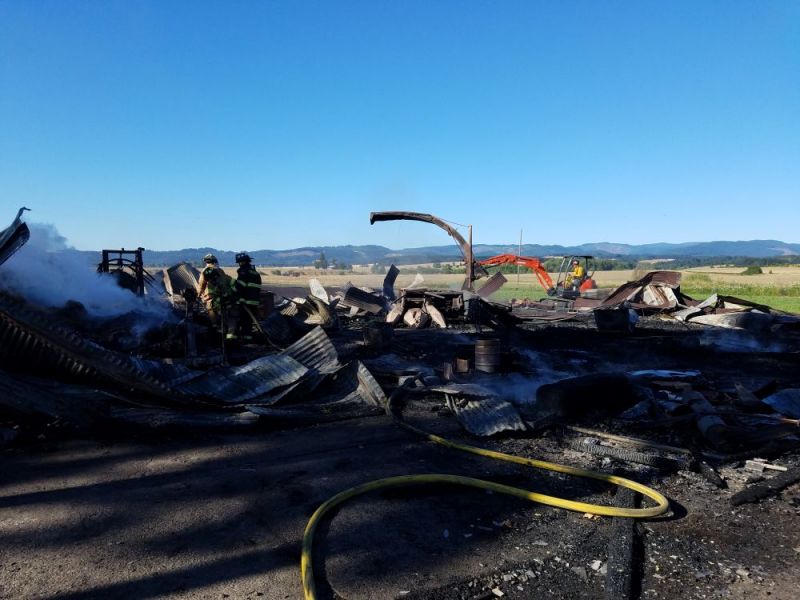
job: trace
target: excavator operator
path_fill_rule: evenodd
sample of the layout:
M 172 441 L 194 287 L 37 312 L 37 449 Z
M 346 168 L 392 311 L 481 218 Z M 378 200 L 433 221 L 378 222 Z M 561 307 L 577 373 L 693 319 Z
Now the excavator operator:
M 585 277 L 586 273 L 584 268 L 578 259 L 574 259 L 572 262 L 572 269 L 566 277 L 566 287 L 570 287 L 576 291 L 578 290 Z

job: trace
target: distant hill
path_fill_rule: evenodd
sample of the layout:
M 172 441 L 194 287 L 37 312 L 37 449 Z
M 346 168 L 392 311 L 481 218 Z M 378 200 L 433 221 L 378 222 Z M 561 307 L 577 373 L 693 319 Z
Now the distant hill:
M 717 257 L 737 257 L 760 258 L 800 256 L 800 245 L 773 240 L 753 240 L 749 241 L 719 241 L 682 243 L 678 244 L 662 243 L 636 245 L 602 242 L 571 246 L 524 244 L 521 250 L 522 255 L 541 257 L 585 254 L 603 258 L 648 259 L 660 258 Z M 323 252 L 327 260 L 347 265 L 380 263 L 397 265 L 461 260 L 458 246 L 451 244 L 395 250 L 377 245 L 315 246 L 281 250 L 258 250 L 250 252 L 255 264 L 280 267 L 292 267 L 311 266 Z M 234 265 L 235 252 L 210 248 L 191 248 L 171 251 L 145 250 L 145 264 L 156 266 L 166 266 L 185 261 L 201 265 L 203 256 L 209 253 L 215 254 L 223 265 Z M 474 249 L 476 257 L 481 258 L 503 253 L 517 253 L 518 249 L 516 245 L 475 244 Z M 99 252 L 81 251 L 83 255 L 95 262 L 99 261 Z

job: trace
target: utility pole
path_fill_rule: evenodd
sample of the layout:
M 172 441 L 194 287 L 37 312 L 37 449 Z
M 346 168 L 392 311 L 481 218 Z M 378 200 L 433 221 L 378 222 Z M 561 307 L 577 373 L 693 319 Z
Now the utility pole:
M 469 235 L 469 255 L 467 258 L 467 270 L 466 277 L 469 284 L 468 289 L 471 291 L 473 288 L 474 274 L 474 254 L 472 244 L 472 225 L 468 225 Z

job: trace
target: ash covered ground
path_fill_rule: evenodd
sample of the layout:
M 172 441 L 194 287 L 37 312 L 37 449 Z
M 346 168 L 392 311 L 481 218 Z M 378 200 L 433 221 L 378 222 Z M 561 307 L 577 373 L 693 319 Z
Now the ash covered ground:
M 592 410 L 611 401 L 602 385 L 585 393 L 586 403 L 576 414 L 532 429 L 479 438 L 467 432 L 439 394 L 424 391 L 407 396 L 403 416 L 412 425 L 473 445 L 623 475 L 653 487 L 669 497 L 672 509 L 667 515 L 634 523 L 570 512 L 489 493 L 454 487 L 430 486 L 375 492 L 344 505 L 321 526 L 315 559 L 320 597 L 467 599 L 504 597 L 603 598 L 619 590 L 631 598 L 795 598 L 800 569 L 800 490 L 796 483 L 760 501 L 733 506 L 736 493 L 780 475 L 780 471 L 753 472 L 744 466 L 754 456 L 790 470 L 800 467 L 796 435 L 782 433 L 738 446 L 727 436 L 717 447 L 698 430 L 698 418 L 681 411 L 653 414 L 687 389 L 685 379 L 665 376 L 648 386 L 655 394 L 649 404 L 613 416 Z M 470 456 L 425 441 L 398 427 L 388 416 L 372 414 L 315 424 L 273 418 L 238 432 L 217 428 L 149 427 L 119 421 L 81 433 L 55 424 L 0 451 L 0 598 L 301 598 L 300 543 L 307 519 L 322 502 L 346 488 L 383 477 L 422 473 L 458 473 L 588 502 L 614 504 L 614 486 Z M 696 372 L 688 385 L 712 400 L 716 409 L 740 411 L 723 417 L 737 431 L 771 431 L 772 423 L 755 425 L 736 403 L 748 390 L 761 399 L 772 390 L 800 388 L 796 330 L 758 336 L 652 319 L 644 320 L 632 335 L 604 334 L 585 324 L 561 323 L 515 327 L 500 335 L 504 354 L 497 374 L 457 374 L 455 379 L 507 391 L 526 421 L 536 416 L 534 399 L 539 386 L 568 377 L 653 369 Z M 365 344 L 360 322 L 329 333 L 341 361 L 361 359 L 388 395 L 415 367 L 441 379 L 441 367 L 477 337 L 471 325 L 449 330 L 396 330 L 388 346 L 378 349 Z M 689 454 L 663 452 L 672 462 L 653 467 L 575 449 L 589 436 L 574 427 L 639 438 L 688 450 Z M 607 572 L 619 565 L 623 568 L 614 582 Z

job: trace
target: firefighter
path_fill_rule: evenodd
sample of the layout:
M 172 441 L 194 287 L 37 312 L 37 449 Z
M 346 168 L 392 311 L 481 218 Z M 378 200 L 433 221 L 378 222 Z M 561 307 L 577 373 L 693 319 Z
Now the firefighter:
M 252 340 L 253 333 L 257 328 L 257 312 L 260 304 L 261 276 L 251 263 L 252 259 L 246 252 L 240 252 L 234 257 L 239 266 L 237 270 L 237 277 L 233 284 L 235 295 L 235 303 L 232 310 L 228 328 L 227 339 L 241 339 L 245 341 Z
M 203 259 L 205 267 L 201 273 L 198 284 L 197 294 L 205 303 L 209 317 L 214 325 L 221 329 L 220 319 L 224 319 L 223 313 L 227 312 L 229 304 L 233 298 L 232 279 L 220 268 L 217 258 L 212 254 L 206 254 Z

